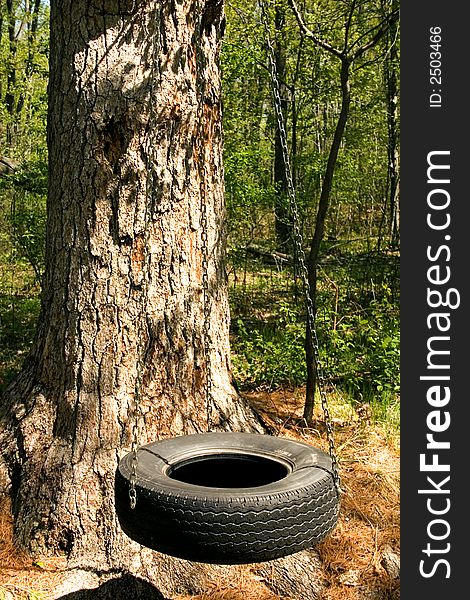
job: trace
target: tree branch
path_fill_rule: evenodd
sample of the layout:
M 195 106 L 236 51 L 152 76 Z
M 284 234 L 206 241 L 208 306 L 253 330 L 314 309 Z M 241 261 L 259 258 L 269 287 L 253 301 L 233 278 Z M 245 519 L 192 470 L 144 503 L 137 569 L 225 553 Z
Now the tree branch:
M 348 18 L 345 27 L 345 38 L 343 50 L 343 54 L 346 54 L 348 51 L 348 41 L 349 35 L 352 19 L 356 4 L 356 0 L 354 0 L 351 4 L 351 8 L 349 12 Z
M 339 58 L 343 57 L 343 53 L 331 45 L 327 42 L 317 37 L 306 25 L 294 0 L 288 0 L 288 4 L 292 10 L 297 21 L 302 34 L 312 39 L 316 45 L 324 49 Z
M 375 34 L 371 40 L 360 47 L 356 50 L 352 57 L 353 62 L 354 61 L 371 48 L 375 46 L 387 31 L 390 28 L 391 24 L 397 20 L 399 15 L 399 9 L 396 9 L 391 13 L 384 18 L 378 25 L 371 29 L 365 34 L 360 38 L 351 46 L 350 51 L 358 43 L 360 39 L 365 37 L 371 33 L 372 31 L 377 30 Z

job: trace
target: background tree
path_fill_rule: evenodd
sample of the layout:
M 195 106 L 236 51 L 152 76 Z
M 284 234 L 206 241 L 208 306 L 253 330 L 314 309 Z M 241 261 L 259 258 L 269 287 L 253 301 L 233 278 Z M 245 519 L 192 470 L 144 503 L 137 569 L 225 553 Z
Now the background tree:
M 390 39 L 386 34 L 350 68 L 351 101 L 330 191 L 330 204 L 321 246 L 317 301 L 317 324 L 320 336 L 320 350 L 326 370 L 354 403 L 370 396 L 370 402 L 388 402 L 388 393 L 398 381 L 398 313 L 397 254 L 388 242 L 388 154 L 387 93 L 383 66 L 390 50 Z M 224 143 L 226 195 L 229 212 L 229 257 L 232 315 L 232 350 L 236 375 L 240 388 L 302 386 L 306 379 L 302 325 L 306 319 L 294 274 L 276 251 L 278 242 L 272 208 L 277 200 L 274 172 L 276 136 L 269 71 L 266 62 L 266 34 L 261 24 L 257 3 L 232 0 L 227 4 L 227 27 L 222 54 L 224 106 Z M 271 40 L 275 43 L 276 8 L 285 8 L 282 41 L 288 104 L 286 116 L 289 147 L 304 240 L 312 240 L 327 162 L 341 108 L 340 60 L 299 33 L 297 19 L 284 1 L 265 3 L 270 18 Z M 309 1 L 302 4 L 310 26 L 320 36 L 342 49 L 346 13 L 351 2 Z M 351 41 L 366 34 L 390 12 L 390 5 L 368 0 L 356 4 Z M 366 334 L 369 327 L 376 333 Z
M 397 22 L 392 22 L 386 37 L 386 55 L 384 63 L 384 75 L 386 87 L 388 138 L 387 150 L 388 154 L 388 211 L 384 211 L 385 221 L 389 223 L 388 231 L 391 247 L 398 247 L 400 234 L 399 225 L 400 221 L 399 198 L 399 183 L 400 179 L 399 172 L 399 28 Z M 399 7 L 397 0 L 387 1 L 383 0 L 382 4 L 384 13 L 389 10 L 397 11 Z
M 3 68 L 0 73 L 0 97 L 5 110 L 0 116 L 0 120 L 3 137 L 7 152 L 18 149 L 19 134 L 24 127 L 28 127 L 27 121 L 31 119 L 32 115 L 30 111 L 25 112 L 25 108 L 33 108 L 27 101 L 31 96 L 37 76 L 43 74 L 44 61 L 41 57 L 44 47 L 44 26 L 46 7 L 46 3 L 41 0 L 36 0 L 21 2 L 17 0 L 4 0 L 0 5 L 0 42 L 5 38 L 4 43 L 0 43 L 3 62 Z
M 15 257 L 25 259 L 33 268 L 37 284 L 41 281 L 44 258 L 45 199 L 47 184 L 47 151 L 44 132 L 46 118 L 49 18 L 47 2 L 20 2 L 9 0 L 0 4 L 0 157 L 15 165 L 13 170 L 3 172 L 5 176 L 0 181 L 0 227 L 4 233 L 8 230 L 8 239 Z
M 273 157 L 270 129 L 271 128 L 268 73 L 264 66 L 264 48 L 259 41 L 263 34 L 255 15 L 256 2 L 227 3 L 227 32 L 224 38 L 221 65 L 223 81 L 224 156 L 225 174 L 225 192 L 228 212 L 229 246 L 236 250 L 264 237 L 267 229 L 271 229 L 272 208 L 274 204 Z
M 288 0 L 298 22 L 302 34 L 311 39 L 316 46 L 331 54 L 340 61 L 340 77 L 341 105 L 335 128 L 323 178 L 313 236 L 308 259 L 308 273 L 313 305 L 316 306 L 317 269 L 321 244 L 324 234 L 326 219 L 330 203 L 330 198 L 337 159 L 350 111 L 351 97 L 351 88 L 350 75 L 352 66 L 364 57 L 366 53 L 375 47 L 388 30 L 391 23 L 398 18 L 398 11 L 394 10 L 381 19 L 373 18 L 369 11 L 366 17 L 366 22 L 369 29 L 357 31 L 357 21 L 361 22 L 365 18 L 361 12 L 362 3 L 354 1 L 346 4 L 344 12 L 339 18 L 344 23 L 342 44 L 338 47 L 321 38 L 308 28 L 294 0 Z M 313 344 L 312 333 L 307 327 L 306 348 L 307 378 L 304 418 L 308 423 L 312 422 L 315 394 L 316 376 L 313 358 Z

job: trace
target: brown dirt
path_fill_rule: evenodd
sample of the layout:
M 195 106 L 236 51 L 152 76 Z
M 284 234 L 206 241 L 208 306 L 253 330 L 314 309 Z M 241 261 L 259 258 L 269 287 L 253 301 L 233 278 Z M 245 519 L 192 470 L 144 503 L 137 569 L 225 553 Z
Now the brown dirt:
M 398 435 L 392 436 L 380 425 L 371 423 L 371 414 L 367 405 L 362 405 L 355 411 L 339 403 L 329 408 L 334 425 L 336 450 L 339 461 L 343 493 L 340 518 L 337 526 L 331 535 L 317 546 L 322 561 L 327 584 L 321 600 L 395 600 L 399 598 L 399 549 L 400 539 L 399 506 L 399 448 Z M 47 600 L 49 592 L 58 585 L 64 572 L 65 560 L 61 558 L 33 561 L 15 549 L 12 537 L 12 524 L 8 506 L 5 501 L 0 507 L 0 597 L 12 600 Z M 246 395 L 251 403 L 259 410 L 265 420 L 279 435 L 302 440 L 328 450 L 323 421 L 320 412 L 314 427 L 306 428 L 301 418 L 302 390 L 272 392 L 254 392 Z M 281 598 L 268 590 L 262 581 L 257 582 L 246 576 L 250 567 L 240 567 L 239 577 L 228 588 L 210 584 L 204 594 L 195 596 L 179 596 L 173 600 L 277 600 Z

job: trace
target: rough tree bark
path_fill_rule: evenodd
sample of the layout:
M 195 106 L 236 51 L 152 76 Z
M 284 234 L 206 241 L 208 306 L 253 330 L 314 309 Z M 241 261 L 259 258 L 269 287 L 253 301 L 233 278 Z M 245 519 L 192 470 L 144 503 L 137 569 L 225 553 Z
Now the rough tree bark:
M 224 220 L 220 85 L 218 54 L 224 20 L 222 3 L 217 0 L 182 0 L 178 2 L 151 2 L 147 0 L 52 0 L 48 131 L 49 181 L 46 261 L 41 312 L 34 344 L 22 370 L 7 391 L 0 408 L 0 482 L 12 499 L 16 541 L 34 555 L 66 554 L 70 571 L 67 584 L 54 597 L 83 588 L 102 588 L 99 597 L 124 597 L 109 580 L 123 576 L 121 588 L 134 598 L 149 598 L 202 589 L 202 580 L 224 578 L 224 569 L 189 563 L 158 554 L 129 541 L 119 528 L 113 506 L 114 472 L 120 457 L 130 449 L 138 365 L 143 356 L 139 441 L 206 430 L 205 368 L 203 331 L 202 246 L 201 202 L 207 206 L 213 423 L 217 429 L 264 431 L 257 417 L 242 401 L 231 386 L 227 294 L 224 266 Z M 306 566 L 314 599 L 319 583 L 312 575 L 313 561 Z
M 330 203 L 331 192 L 338 155 L 349 114 L 351 100 L 350 79 L 350 61 L 348 56 L 341 56 L 341 109 L 336 124 L 322 184 L 314 231 L 307 263 L 309 283 L 313 305 L 316 310 L 317 280 L 317 270 L 320 254 L 321 243 L 323 239 L 326 221 Z M 317 376 L 314 358 L 313 333 L 307 324 L 306 339 L 306 363 L 307 367 L 306 398 L 303 416 L 308 424 L 312 424 L 313 420 L 316 383 Z

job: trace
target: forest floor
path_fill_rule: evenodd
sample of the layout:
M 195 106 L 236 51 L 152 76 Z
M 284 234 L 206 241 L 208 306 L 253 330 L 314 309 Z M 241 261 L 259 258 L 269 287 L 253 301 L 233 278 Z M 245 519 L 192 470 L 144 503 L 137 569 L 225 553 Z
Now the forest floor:
M 340 518 L 334 531 L 316 547 L 322 563 L 325 583 L 322 600 L 397 600 L 400 595 L 399 574 L 400 534 L 399 461 L 399 436 L 397 431 L 372 421 L 370 406 L 358 405 L 355 410 L 348 404 L 335 404 L 330 406 L 343 493 Z M 0 513 L 0 598 L 8 600 L 48 600 L 48 591 L 58 584 L 65 564 L 62 559 L 45 559 L 34 562 L 18 555 L 11 542 L 11 517 L 5 508 Z M 323 421 L 320 411 L 316 413 L 318 426 L 308 428 L 303 425 L 301 418 L 303 390 L 294 391 L 254 392 L 244 394 L 278 435 L 310 443 L 328 451 Z M 269 582 L 253 582 L 249 566 L 240 566 L 236 580 L 229 588 L 213 585 L 197 596 L 178 596 L 173 600 L 288 600 L 273 593 L 269 588 Z

